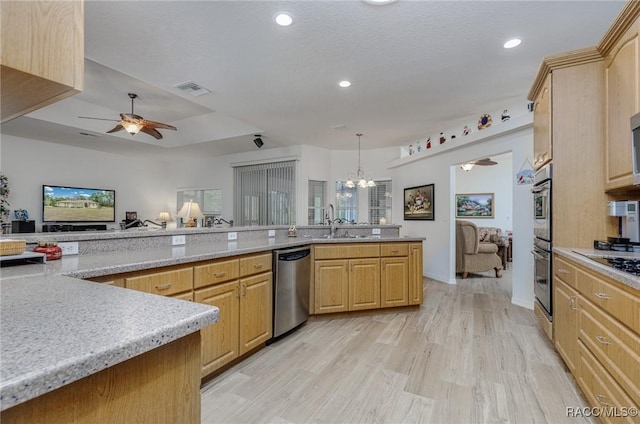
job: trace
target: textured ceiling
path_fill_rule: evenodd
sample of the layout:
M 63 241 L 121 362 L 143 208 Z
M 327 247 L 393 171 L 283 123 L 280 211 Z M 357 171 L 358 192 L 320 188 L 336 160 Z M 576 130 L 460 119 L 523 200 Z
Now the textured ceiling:
M 85 1 L 85 40 L 86 74 L 85 92 L 2 125 L 2 132 L 118 153 L 208 156 L 254 150 L 253 135 L 261 133 L 266 148 L 302 144 L 334 149 L 356 149 L 356 132 L 363 132 L 362 149 L 404 145 L 427 135 L 434 134 L 462 117 L 475 116 L 513 104 L 526 105 L 526 97 L 543 56 L 597 44 L 625 3 L 620 1 L 400 1 L 381 7 L 359 1 L 90 1 Z M 114 123 L 77 118 L 81 115 L 116 119 L 121 112 L 130 112 L 129 91 L 139 94 L 134 111 L 145 118 L 175 125 L 179 131 L 161 131 L 165 138 L 159 141 L 143 134 L 132 137 L 125 133 L 104 134 Z M 196 98 L 172 86 L 191 80 L 213 91 Z M 295 18 L 292 27 L 275 26 L 273 16 L 279 11 L 287 11 Z M 524 40 L 520 48 L 504 50 L 501 44 L 516 35 Z M 344 90 L 336 84 L 346 78 L 354 85 Z M 90 137 L 76 135 L 82 131 L 100 136 Z

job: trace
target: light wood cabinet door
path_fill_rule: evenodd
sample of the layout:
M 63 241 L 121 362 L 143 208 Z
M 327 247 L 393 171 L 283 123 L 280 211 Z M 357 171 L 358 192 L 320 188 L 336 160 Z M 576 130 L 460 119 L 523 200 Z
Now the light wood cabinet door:
M 349 311 L 380 308 L 380 259 L 368 258 L 370 259 L 355 259 L 349 260 L 349 294 L 348 296 L 349 300 L 348 306 Z
M 204 376 L 232 361 L 239 356 L 239 332 L 240 288 L 238 280 L 216 285 L 211 287 L 195 291 L 194 296 L 196 302 L 219 307 L 219 318 L 218 322 L 201 329 L 202 341 L 201 353 L 202 359 L 202 375 Z
M 534 164 L 534 169 L 538 169 L 552 160 L 552 75 L 550 72 L 546 77 L 543 86 L 534 102 Z
M 409 261 L 408 257 L 388 257 L 386 258 L 381 258 L 381 307 L 405 306 L 409 304 L 409 294 L 408 287 Z
M 270 339 L 272 335 L 272 304 L 273 300 L 272 291 L 272 273 L 268 272 L 246 278 L 240 279 L 240 356 Z
M 317 314 L 349 311 L 349 274 L 348 269 L 349 265 L 349 261 L 345 259 L 343 260 L 331 260 L 315 261 L 314 270 L 314 275 L 315 313 Z
M 181 293 L 192 291 L 193 283 L 193 267 L 188 268 L 144 274 L 139 276 L 129 277 L 125 279 L 126 288 L 159 295 L 172 296 Z
M 2 1 L 0 5 L 1 29 L 1 118 L 2 122 L 15 118 L 79 92 L 83 89 L 84 73 L 84 1 Z
M 638 29 L 640 25 L 637 21 L 613 49 L 605 60 L 605 97 L 606 101 L 605 130 L 605 146 L 606 190 L 634 185 L 633 184 L 631 150 L 631 141 L 630 117 L 640 111 L 640 75 L 638 64 L 640 57 L 639 50 Z
M 555 347 L 565 362 L 570 371 L 575 374 L 577 366 L 578 318 L 578 293 L 556 276 L 553 281 L 554 285 L 553 304 L 554 317 L 553 326 L 553 339 Z
M 409 263 L 408 287 L 409 293 L 409 305 L 419 305 L 423 303 L 423 254 L 422 243 L 411 243 L 409 246 L 409 255 L 408 259 Z

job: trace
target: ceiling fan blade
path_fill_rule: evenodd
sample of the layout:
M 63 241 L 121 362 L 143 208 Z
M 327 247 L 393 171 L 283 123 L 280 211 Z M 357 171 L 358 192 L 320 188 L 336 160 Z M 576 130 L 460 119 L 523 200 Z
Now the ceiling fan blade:
M 167 124 L 159 122 L 154 121 L 144 120 L 144 126 L 148 128 L 158 128 L 165 129 L 176 130 L 178 129 L 174 126 Z
M 153 137 L 157 139 L 162 139 L 163 137 L 161 133 L 156 130 L 152 128 L 144 127 L 142 127 L 140 131 L 152 136 Z
M 113 133 L 124 129 L 123 125 L 122 124 L 118 124 L 112 129 L 106 132 L 107 133 Z
M 489 158 L 486 158 L 478 160 L 469 162 L 475 165 L 484 166 L 488 166 L 495 165 L 498 163 L 494 161 L 493 161 Z
M 118 122 L 121 120 L 115 119 L 108 119 L 104 118 L 88 117 L 80 116 L 77 118 L 88 119 L 100 120 L 109 121 Z

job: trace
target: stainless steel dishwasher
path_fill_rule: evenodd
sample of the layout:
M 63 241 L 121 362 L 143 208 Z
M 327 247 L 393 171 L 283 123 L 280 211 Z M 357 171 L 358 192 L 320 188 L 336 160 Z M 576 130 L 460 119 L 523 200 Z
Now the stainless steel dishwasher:
M 309 302 L 311 259 L 309 245 L 297 248 L 278 250 L 273 251 L 274 286 L 273 311 L 273 339 L 279 337 L 304 323 L 309 318 Z

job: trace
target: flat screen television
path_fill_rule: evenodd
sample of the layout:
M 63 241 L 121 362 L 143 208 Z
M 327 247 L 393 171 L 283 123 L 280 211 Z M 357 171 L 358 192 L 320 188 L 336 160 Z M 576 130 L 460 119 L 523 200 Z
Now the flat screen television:
M 115 190 L 74 187 L 69 187 L 50 185 L 43 185 L 42 197 L 43 201 L 43 223 L 66 222 L 115 222 Z

